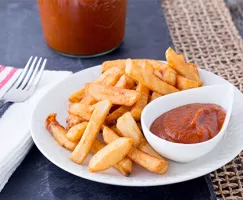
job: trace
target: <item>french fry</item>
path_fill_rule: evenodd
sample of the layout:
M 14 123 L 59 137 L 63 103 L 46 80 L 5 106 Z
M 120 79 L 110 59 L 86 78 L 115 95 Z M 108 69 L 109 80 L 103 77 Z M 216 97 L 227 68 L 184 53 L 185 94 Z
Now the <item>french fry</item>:
M 93 82 L 98 84 L 107 85 L 114 86 L 117 82 L 121 76 L 121 75 L 117 73 L 118 74 L 114 74 L 113 73 L 109 74 L 103 74 L 95 81 Z
M 125 176 L 129 176 L 130 175 L 132 171 L 132 167 L 133 165 L 131 159 L 130 159 L 126 157 L 124 158 L 119 162 L 113 166 L 116 169 L 120 172 Z M 100 150 L 105 147 L 105 144 L 101 141 L 98 139 L 96 139 L 93 144 L 93 145 L 91 149 L 91 153 L 94 154 L 95 154 Z
M 116 71 L 112 69 L 115 69 L 116 68 L 112 68 L 108 70 L 103 74 L 96 80 L 95 79 L 94 83 L 105 85 L 109 85 L 112 86 L 116 84 L 119 79 L 121 75 L 122 74 L 118 71 L 119 72 L 115 73 Z M 92 105 L 96 103 L 96 101 L 88 92 L 86 88 L 85 90 L 85 94 L 83 98 L 80 103 L 83 103 L 88 105 Z M 114 71 L 111 71 L 112 70 Z
M 81 103 L 73 103 L 69 105 L 68 113 L 69 111 L 69 113 L 77 116 L 83 119 L 88 121 L 89 120 L 90 120 L 91 115 L 94 109 L 94 106 L 90 105 L 86 105 Z
M 161 94 L 163 95 L 175 92 L 178 92 L 179 90 L 173 86 L 161 80 L 152 73 L 151 75 L 150 70 L 146 70 L 146 68 L 141 67 L 134 63 L 131 59 L 127 59 L 126 64 L 126 71 L 125 69 L 126 74 L 127 74 L 134 79 L 144 85 L 151 90 Z
M 141 141 L 137 148 L 142 151 L 146 153 L 159 159 L 163 159 L 162 160 L 164 159 L 160 154 L 156 152 L 146 140 L 144 137 L 141 139 Z
M 195 71 L 194 67 L 187 63 L 185 61 L 183 56 L 177 54 L 172 48 L 168 48 L 166 52 L 166 58 L 169 66 L 173 68 L 180 75 L 186 78 L 197 82 L 198 82 L 200 86 L 202 83 L 199 77 Z
M 66 121 L 66 129 L 68 130 L 73 126 L 82 122 L 85 121 L 84 119 L 72 114 L 68 114 Z
M 88 83 L 90 84 L 86 84 L 86 86 L 88 89 L 89 94 L 97 101 L 106 100 L 110 100 L 114 104 L 120 105 L 131 106 L 139 99 L 140 94 L 137 92 L 133 90 L 124 89 L 111 86 L 97 84 L 93 83 Z
M 105 142 L 106 143 L 108 144 L 114 141 L 119 138 L 121 137 L 117 135 L 116 131 L 115 131 L 110 128 L 106 126 L 104 126 L 102 134 L 103 138 Z
M 88 93 L 87 89 L 85 89 L 85 93 L 83 99 L 79 102 L 82 104 L 88 105 L 92 105 L 96 103 L 96 100 Z
M 138 164 L 150 171 L 162 174 L 166 172 L 168 168 L 168 162 L 163 159 L 160 159 L 156 157 L 150 155 L 141 151 L 134 147 L 132 147 L 127 155 L 127 157 L 128 157 Z M 106 143 L 110 143 L 119 138 L 119 136 L 109 128 L 104 128 L 103 131 L 103 138 Z
M 159 70 L 154 70 L 154 73 L 157 77 L 171 85 L 175 86 L 176 84 L 176 74 L 177 74 L 172 68 L 167 66 L 168 67 L 163 68 Z
M 119 138 L 116 140 L 107 145 L 96 153 L 91 159 L 88 166 L 90 171 L 93 172 L 103 171 L 113 166 L 122 160 L 130 150 L 132 146 L 132 139 L 123 137 L 121 138 Z
M 193 63 L 186 63 L 190 66 L 191 66 L 194 71 L 199 78 L 200 78 L 197 65 Z
M 166 64 L 157 60 L 147 59 L 133 59 L 134 62 L 138 65 L 144 67 L 147 65 L 144 63 L 148 62 L 153 68 L 153 72 L 157 77 L 171 85 L 175 86 L 176 82 L 176 71 L 174 70 Z M 151 68 L 150 71 L 151 73 Z
M 166 67 L 166 64 L 157 60 L 149 59 L 133 59 L 133 60 L 136 64 L 141 66 L 144 65 L 145 60 L 146 61 L 150 63 L 155 70 L 160 70 L 162 68 Z
M 56 119 L 56 115 L 55 113 L 51 113 L 46 119 L 46 128 L 53 136 L 56 141 L 57 141 L 59 145 L 66 148 L 67 149 L 72 151 L 76 147 L 77 143 L 69 141 L 66 137 L 66 134 L 67 132 L 65 128 L 59 124 L 59 123 Z
M 140 65 L 140 67 L 142 67 L 145 71 L 146 69 L 147 73 L 152 74 L 154 73 L 154 69 L 152 64 L 149 64 L 151 63 L 146 60 L 143 60 Z
M 83 88 L 81 89 L 77 91 L 76 91 L 69 96 L 69 101 L 73 103 L 80 102 L 82 98 L 83 98 L 85 93 L 85 89 Z
M 161 97 L 163 95 L 158 94 L 160 93 L 154 92 L 153 92 L 150 98 L 149 102 L 150 102 L 156 99 L 157 98 Z
M 168 169 L 168 162 L 164 160 L 159 159 L 155 157 L 141 151 L 136 148 L 132 147 L 127 156 L 131 159 L 136 163 L 150 171 L 153 172 L 160 174 L 164 174 Z
M 85 97 L 79 102 L 82 104 L 88 105 L 92 105 L 96 103 L 96 101 L 93 97 L 88 94 L 87 96 L 83 96 Z
M 113 125 L 116 124 L 117 119 L 127 112 L 129 111 L 130 107 L 124 106 L 120 106 L 120 107 L 107 116 L 106 121 L 105 119 L 105 124 L 109 125 Z
M 74 126 L 69 129 L 66 135 L 67 139 L 73 142 L 75 142 L 79 141 L 83 134 L 87 126 L 88 122 L 84 122 L 80 123 Z
M 138 146 L 141 141 L 141 139 L 143 136 L 142 132 L 141 132 L 132 116 L 130 112 L 127 112 L 119 118 L 118 118 L 116 126 L 117 128 L 124 137 L 128 137 L 133 139 L 133 144 L 135 147 Z
M 117 125 L 113 125 L 109 127 L 113 132 L 118 133 L 116 134 L 122 137 L 122 133 L 120 132 L 116 126 Z
M 167 64 L 164 63 L 157 60 L 148 59 L 148 61 L 151 65 L 152 63 L 153 68 L 156 70 L 160 70 L 167 67 Z
M 138 121 L 140 120 L 142 111 L 147 104 L 148 102 L 149 93 L 149 89 L 140 83 L 137 86 L 136 92 L 137 90 L 140 94 L 140 97 L 133 107 L 132 106 L 131 113 L 132 115 L 135 120 Z
M 182 76 L 178 75 L 177 76 L 177 88 L 181 90 L 185 90 L 193 88 L 196 88 L 200 86 L 200 83 L 196 81 L 190 80 Z
M 93 144 L 95 139 L 99 132 L 103 123 L 104 123 L 106 117 L 112 105 L 111 101 L 106 100 L 97 103 L 93 112 L 83 135 L 80 141 L 77 146 L 74 150 L 71 155 L 71 160 L 78 164 L 82 164 L 83 162 L 86 158 Z
M 115 85 L 115 87 L 123 88 L 126 89 L 130 89 L 134 87 L 135 85 L 135 84 L 134 80 L 130 77 L 128 75 L 124 74 L 124 76 L 123 74 Z
M 146 153 L 159 159 L 165 160 L 164 159 L 164 158 L 154 150 L 146 140 L 143 136 L 140 143 L 137 147 L 137 149 L 138 149 Z M 115 131 L 114 131 L 105 126 L 104 125 L 103 134 L 103 138 L 106 138 L 108 134 L 109 141 L 107 138 L 107 142 L 110 142 L 118 138 L 119 136 L 115 134 L 117 132 Z
M 125 59 L 122 59 L 118 60 L 106 61 L 102 63 L 102 73 L 109 69 L 113 67 L 117 67 L 121 69 L 122 70 L 126 69 L 125 68 Z
M 125 66 L 121 67 L 119 66 L 116 66 L 112 67 L 106 70 L 103 74 L 119 74 L 121 77 L 125 72 Z
M 149 95 L 150 90 L 145 86 L 143 84 L 139 83 L 138 84 L 136 88 L 136 92 L 137 91 L 142 94 L 147 95 Z

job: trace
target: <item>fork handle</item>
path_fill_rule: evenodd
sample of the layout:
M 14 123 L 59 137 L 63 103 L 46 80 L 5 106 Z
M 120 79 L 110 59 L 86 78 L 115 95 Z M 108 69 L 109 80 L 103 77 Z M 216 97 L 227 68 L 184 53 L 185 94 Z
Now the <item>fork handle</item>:
M 3 107 L 6 102 L 7 104 L 7 101 L 3 99 L 1 99 L 0 102 L 0 108 L 2 108 Z

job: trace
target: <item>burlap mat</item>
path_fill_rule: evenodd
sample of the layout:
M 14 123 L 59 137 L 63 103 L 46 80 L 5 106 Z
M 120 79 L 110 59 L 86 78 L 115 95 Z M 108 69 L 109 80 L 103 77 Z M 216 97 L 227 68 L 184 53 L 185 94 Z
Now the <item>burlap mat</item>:
M 243 91 L 243 43 L 236 28 L 233 23 L 229 12 L 223 0 L 163 0 L 162 5 L 176 51 L 183 53 L 188 61 L 197 63 L 199 66 L 220 76 L 228 80 L 242 91 Z M 243 152 L 229 163 L 211 174 L 211 176 L 216 194 L 219 199 L 228 199 L 232 200 L 239 199 L 243 199 Z

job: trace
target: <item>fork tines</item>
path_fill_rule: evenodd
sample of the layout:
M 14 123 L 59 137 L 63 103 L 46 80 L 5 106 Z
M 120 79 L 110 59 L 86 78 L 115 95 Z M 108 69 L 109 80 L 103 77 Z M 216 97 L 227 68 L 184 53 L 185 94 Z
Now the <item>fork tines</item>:
M 35 89 L 40 79 L 46 64 L 47 60 L 48 59 L 44 59 L 43 63 L 42 61 L 42 57 L 39 58 L 39 60 L 36 56 L 32 62 L 33 56 L 31 56 L 22 72 L 16 82 L 14 83 L 13 88 L 22 90 L 26 90 Z M 38 62 L 36 61 L 38 60 Z M 37 65 L 36 63 L 37 62 Z

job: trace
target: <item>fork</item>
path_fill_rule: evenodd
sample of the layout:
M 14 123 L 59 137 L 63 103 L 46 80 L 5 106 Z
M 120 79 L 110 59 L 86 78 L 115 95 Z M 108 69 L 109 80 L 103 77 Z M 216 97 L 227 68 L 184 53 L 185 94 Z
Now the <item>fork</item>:
M 13 85 L 7 92 L 0 100 L 0 109 L 5 103 L 9 102 L 13 102 L 14 103 L 26 101 L 34 92 L 41 77 L 47 61 L 45 58 L 41 65 L 42 58 L 35 57 L 33 61 L 32 62 L 33 56 L 31 56 L 28 61 L 25 67 L 18 78 Z M 36 65 L 37 58 L 38 60 L 37 64 Z

